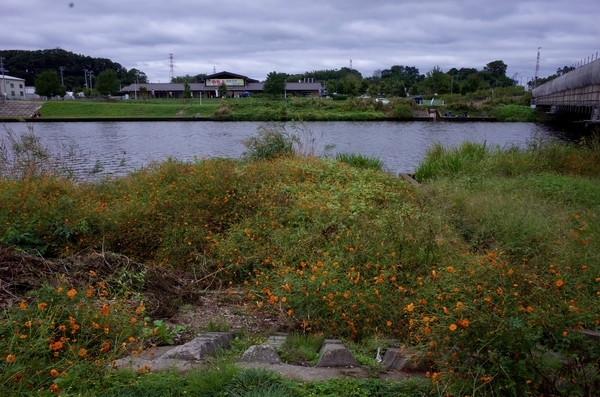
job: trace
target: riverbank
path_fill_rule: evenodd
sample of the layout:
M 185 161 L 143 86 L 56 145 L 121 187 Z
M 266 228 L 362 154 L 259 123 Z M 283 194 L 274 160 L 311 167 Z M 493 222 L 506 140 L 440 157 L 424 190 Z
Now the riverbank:
M 475 108 L 469 112 L 469 117 L 446 118 L 441 116 L 447 112 L 447 108 L 416 105 L 413 101 L 399 98 L 392 99 L 387 105 L 368 99 L 356 98 L 343 101 L 321 98 L 297 98 L 274 100 L 247 98 L 230 98 L 224 99 L 184 100 L 180 99 L 164 100 L 83 100 L 38 102 L 41 120 L 80 121 L 105 121 L 109 120 L 130 121 L 150 120 L 163 121 L 298 121 L 373 121 L 392 120 L 415 121 L 431 121 L 430 110 L 434 108 L 438 112 L 435 120 L 470 122 L 477 121 L 494 121 L 499 119 L 489 107 L 484 110 Z M 15 101 L 6 101 L 0 105 L 0 122 L 10 122 L 25 119 L 38 120 L 33 117 L 33 112 L 25 112 L 19 115 L 3 110 L 11 107 Z M 518 117 L 512 117 L 509 121 L 533 121 L 529 110 L 521 110 Z M 500 113 L 501 118 L 507 115 Z M 508 111 L 511 115 L 516 112 Z
M 578 329 L 597 330 L 600 318 L 597 302 L 600 268 L 596 253 L 600 251 L 600 145 L 597 140 L 579 146 L 535 141 L 523 149 L 501 149 L 468 142 L 455 149 L 433 147 L 415 173 L 421 187 L 358 162 L 289 154 L 286 138 L 264 134 L 248 147 L 259 158 L 198 160 L 188 163 L 168 159 L 123 177 L 90 184 L 49 176 L 44 167 L 34 176 L 36 161 L 27 164 L 25 178 L 6 178 L 0 184 L 0 241 L 39 256 L 71 258 L 71 265 L 58 264 L 50 276 L 30 277 L 45 266 L 28 266 L 29 273 L 7 268 L 3 300 L 12 304 L 0 321 L 0 334 L 4 335 L 0 383 L 7 391 L 26 392 L 28 381 L 46 389 L 55 385 L 74 394 L 113 392 L 122 387 L 141 393 L 160 377 L 149 374 L 126 374 L 105 371 L 104 362 L 154 343 L 165 343 L 177 324 L 165 324 L 198 302 L 198 295 L 212 289 L 243 290 L 244 306 L 252 312 L 281 316 L 304 336 L 342 339 L 367 358 L 376 358 L 377 348 L 394 339 L 428 357 L 430 389 L 435 396 L 440 388 L 453 395 L 475 387 L 483 395 L 499 395 L 510 389 L 514 395 L 575 394 L 598 389 L 600 378 L 577 368 L 596 368 L 599 357 L 596 343 L 583 338 Z M 239 371 L 221 361 L 221 373 L 214 372 L 214 379 L 231 380 Z M 253 344 L 258 335 L 243 330 L 236 334 L 239 345 Z M 192 381 L 191 375 L 169 385 L 181 394 Z M 214 318 L 205 330 L 223 330 L 229 318 Z M 91 262 L 79 262 L 79 253 L 91 253 Z M 332 395 L 348 395 L 339 387 Z

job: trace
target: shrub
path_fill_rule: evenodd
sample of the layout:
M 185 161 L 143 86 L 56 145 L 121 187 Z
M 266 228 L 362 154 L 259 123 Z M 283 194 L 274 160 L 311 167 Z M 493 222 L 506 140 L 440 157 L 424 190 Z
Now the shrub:
M 336 153 L 335 158 L 336 160 L 347 164 L 357 168 L 364 169 L 370 169 L 380 171 L 384 168 L 384 162 L 380 159 L 374 156 L 368 157 L 364 156 L 360 154 L 352 153 Z
M 492 112 L 492 115 L 496 117 L 498 121 L 507 122 L 530 122 L 539 121 L 539 116 L 536 110 L 528 106 L 518 105 L 504 105 L 497 109 Z
M 408 104 L 404 103 L 399 103 L 394 106 L 392 116 L 398 119 L 409 119 L 413 117 L 413 110 Z
M 294 142 L 294 138 L 283 131 L 277 131 L 260 125 L 258 132 L 258 136 L 252 137 L 242 142 L 248 150 L 245 154 L 245 157 L 250 160 L 271 160 L 280 157 L 290 156 L 294 154 L 293 146 Z

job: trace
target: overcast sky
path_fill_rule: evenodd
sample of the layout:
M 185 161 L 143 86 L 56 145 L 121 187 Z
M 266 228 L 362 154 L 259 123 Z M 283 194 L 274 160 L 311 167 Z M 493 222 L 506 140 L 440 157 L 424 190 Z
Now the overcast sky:
M 28 50 L 59 48 L 79 54 L 110 59 L 128 69 L 136 68 L 145 72 L 151 82 L 168 82 L 170 75 L 169 53 L 173 55 L 174 76 L 211 73 L 225 70 L 261 80 L 271 71 L 294 74 L 308 71 L 349 67 L 359 70 L 364 77 L 372 76 L 374 71 L 395 65 L 416 66 L 423 75 L 437 65 L 445 72 L 451 68 L 471 67 L 480 70 L 490 61 L 503 60 L 508 66 L 507 76 L 523 80 L 534 77 L 538 47 L 541 51 L 539 78 L 551 75 L 560 67 L 575 64 L 600 52 L 600 0 L 423 0 L 419 1 L 357 0 L 71 0 L 3 0 L 0 9 L 0 48 Z

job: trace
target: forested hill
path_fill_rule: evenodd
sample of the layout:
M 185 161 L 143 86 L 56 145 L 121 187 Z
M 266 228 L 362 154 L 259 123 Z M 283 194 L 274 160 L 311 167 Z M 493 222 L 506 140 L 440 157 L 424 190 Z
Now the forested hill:
M 138 72 L 138 82 L 146 82 L 147 78 L 144 73 L 134 68 L 128 70 L 120 64 L 105 58 L 95 58 L 70 52 L 57 47 L 56 49 L 34 50 L 0 50 L 0 56 L 4 58 L 5 74 L 16 77 L 25 79 L 27 86 L 33 86 L 35 77 L 42 72 L 50 70 L 55 71 L 63 77 L 65 87 L 71 91 L 77 87 L 84 88 L 90 72 L 94 77 L 107 69 L 114 70 L 122 85 L 132 84 L 135 80 Z

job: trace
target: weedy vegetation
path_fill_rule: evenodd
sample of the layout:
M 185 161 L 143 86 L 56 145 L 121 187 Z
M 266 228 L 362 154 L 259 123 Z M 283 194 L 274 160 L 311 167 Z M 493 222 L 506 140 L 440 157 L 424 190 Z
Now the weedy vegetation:
M 490 395 L 593 395 L 600 387 L 600 346 L 586 335 L 600 330 L 600 219 L 600 145 L 597 137 L 577 145 L 535 140 L 525 150 L 467 143 L 457 148 L 434 146 L 416 172 L 420 189 L 373 166 L 358 166 L 350 160 L 297 154 L 292 136 L 264 129 L 249 143 L 247 157 L 241 160 L 205 159 L 188 163 L 172 160 L 150 165 L 122 178 L 93 182 L 75 181 L 50 172 L 6 173 L 0 182 L 0 239 L 12 249 L 57 258 L 71 258 L 78 253 L 111 251 L 142 265 L 141 274 L 156 274 L 156 269 L 194 275 L 194 289 L 244 286 L 250 310 L 276 310 L 287 315 L 307 339 L 293 345 L 300 351 L 314 338 L 343 337 L 376 370 L 369 358 L 390 339 L 421 352 L 429 368 L 426 378 L 392 383 L 371 379 L 299 384 L 280 379 L 270 373 L 242 371 L 233 365 L 233 356 L 218 357 L 206 371 L 184 375 L 172 382 L 174 374 L 138 374 L 106 370 L 106 364 L 125 353 L 147 348 L 149 343 L 160 343 L 160 323 L 153 323 L 151 302 L 140 302 L 149 279 L 129 270 L 107 281 L 89 272 L 85 279 L 59 278 L 25 292 L 12 283 L 5 312 L 0 316 L 0 386 L 11 393 L 47 392 L 104 395 L 177 395 L 194 391 L 203 395 L 448 395 L 459 396 Z M 312 360 L 308 354 L 295 352 L 297 356 Z

